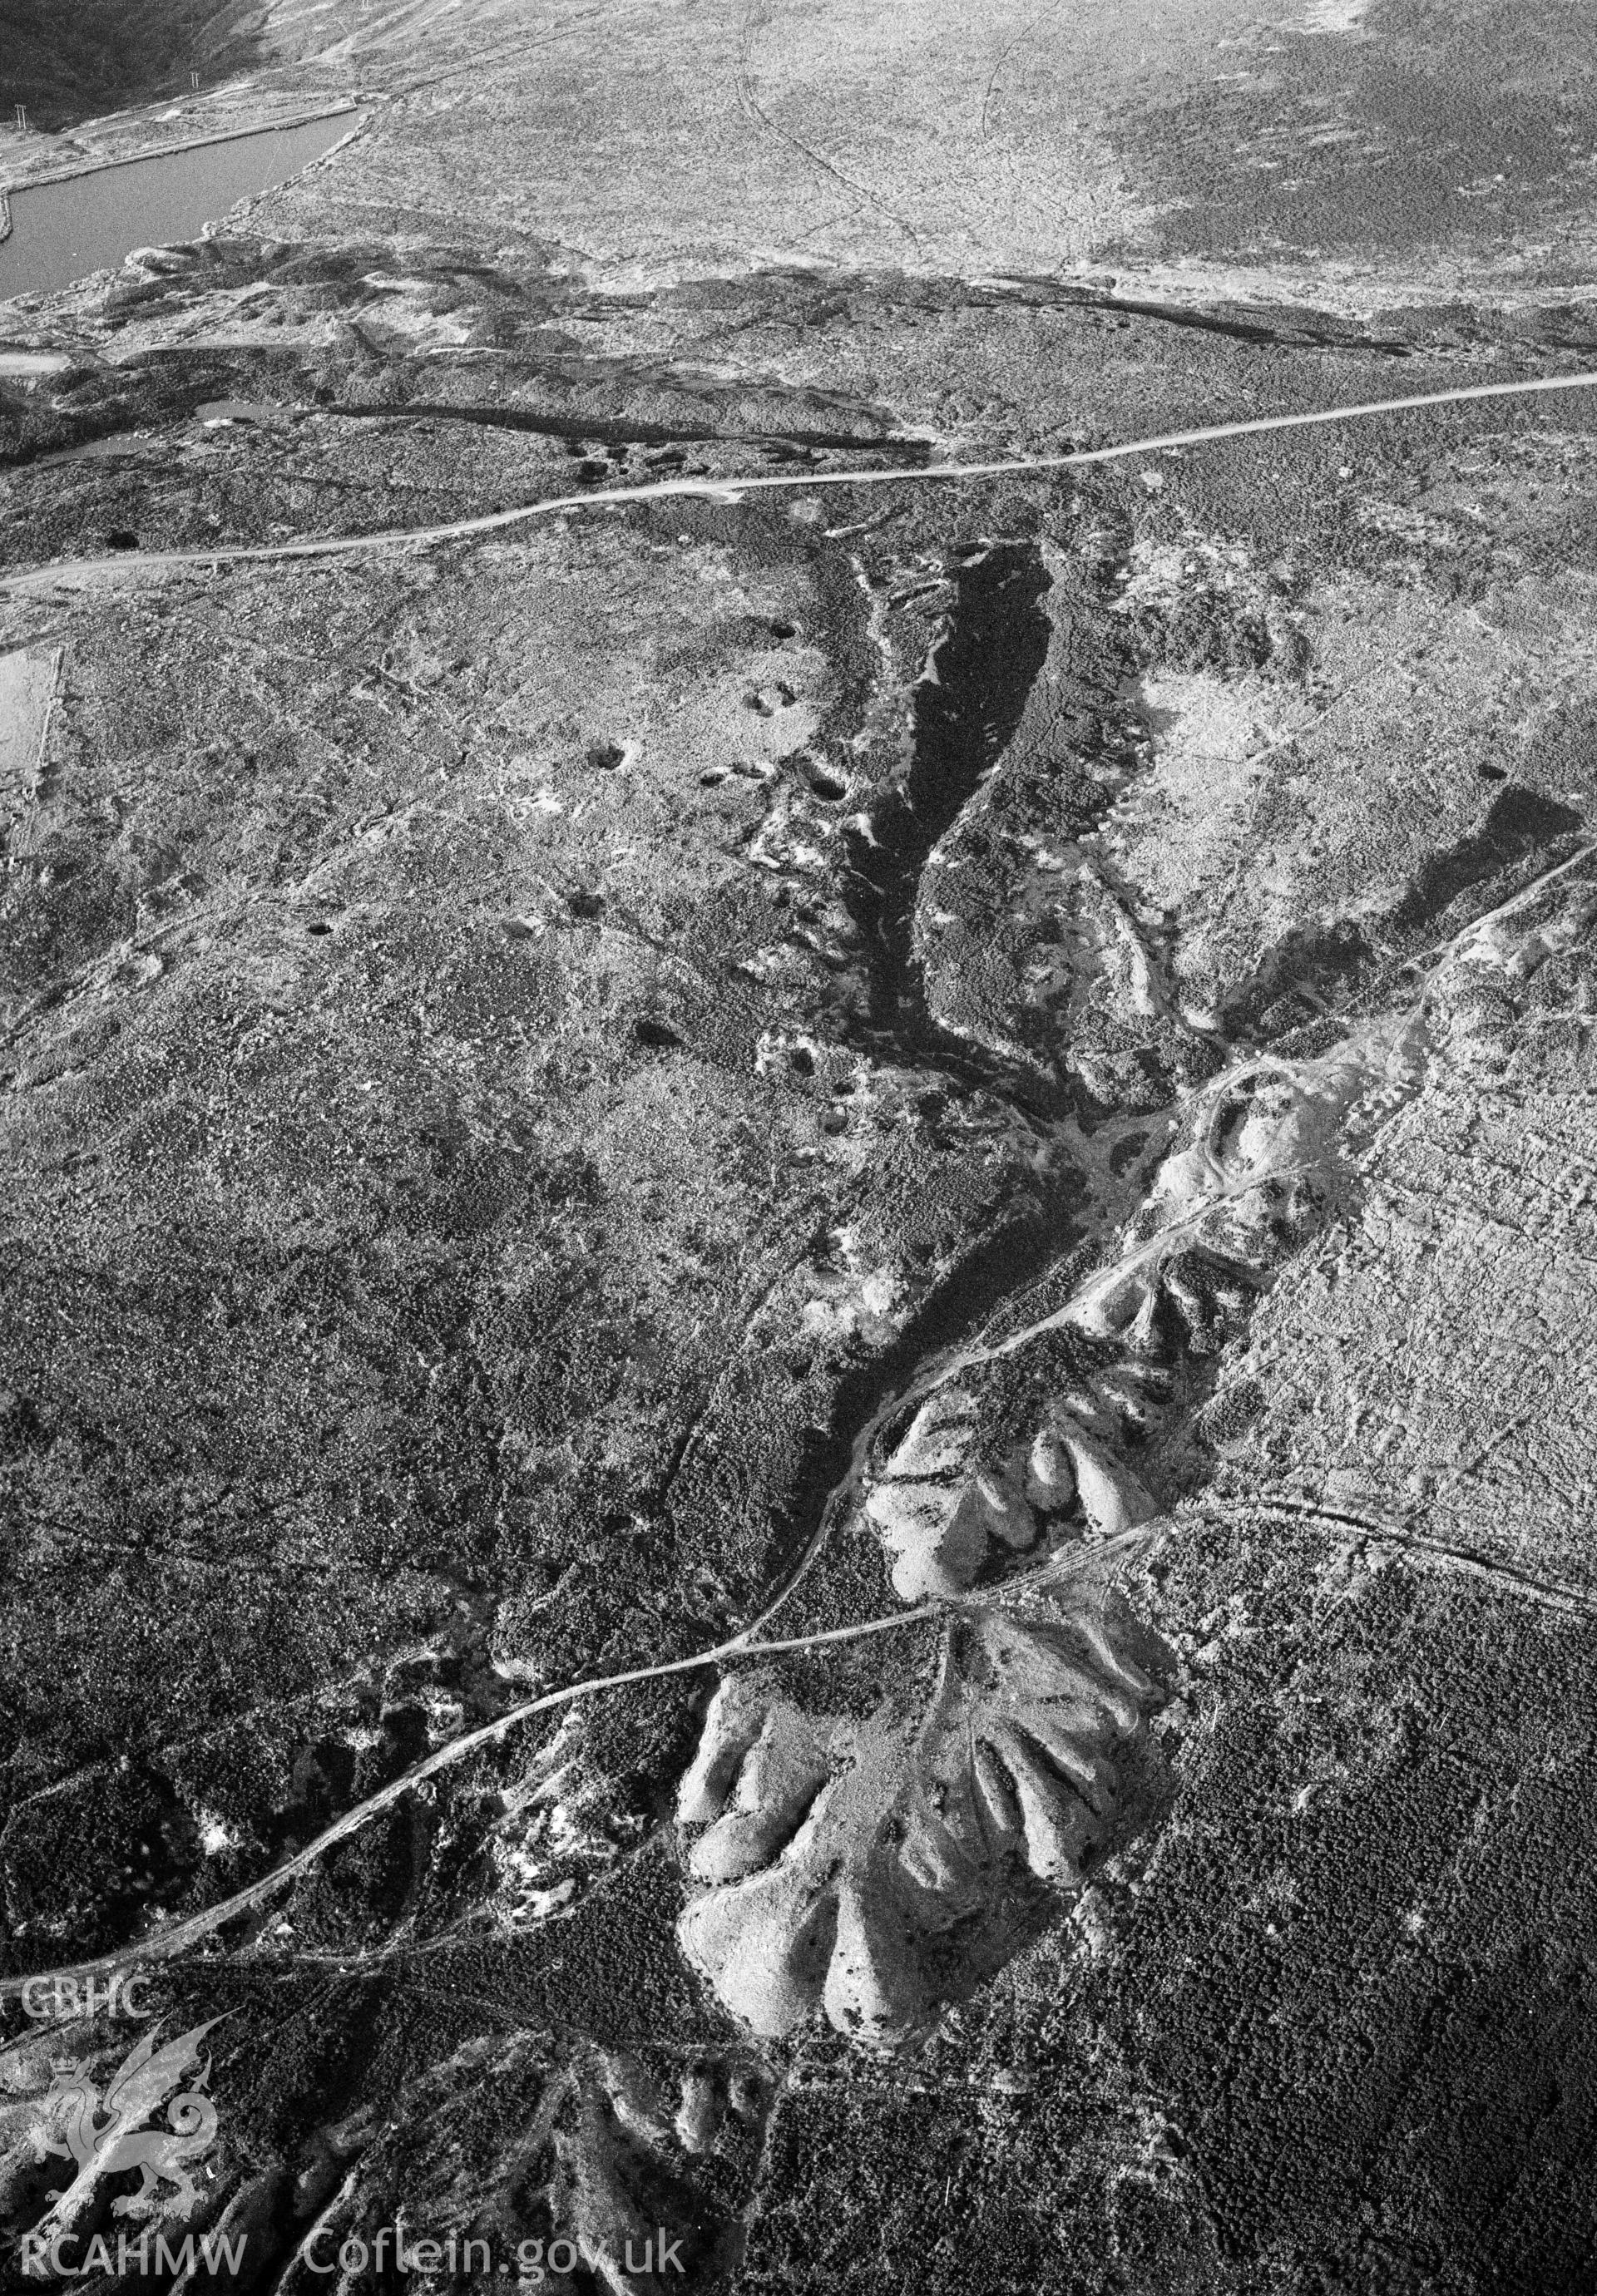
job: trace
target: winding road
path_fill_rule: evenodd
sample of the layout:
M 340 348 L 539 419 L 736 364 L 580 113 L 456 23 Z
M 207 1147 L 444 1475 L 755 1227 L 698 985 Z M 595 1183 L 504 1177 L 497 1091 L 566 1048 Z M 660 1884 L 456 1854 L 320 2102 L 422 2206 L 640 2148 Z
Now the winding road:
M 895 1631 L 940 1615 L 947 1606 L 933 1602 L 860 1623 L 779 1642 L 758 1639 L 813 1566 L 843 1512 L 857 1499 L 874 1441 L 885 1424 L 963 1370 L 1010 1354 L 1066 1321 L 1093 1292 L 1168 1243 L 1171 1233 L 1197 1224 L 1232 1194 L 1251 1193 L 1264 1183 L 1256 1177 L 1241 1188 L 1223 1188 L 1147 1243 L 1129 1242 L 1111 1266 L 1094 1269 L 1062 1307 L 997 1342 L 980 1340 L 939 1354 L 873 1414 L 858 1433 L 848 1470 L 828 1496 L 810 1540 L 751 1620 L 735 1635 L 708 1648 L 673 1660 L 576 1681 L 512 1707 L 494 1719 L 441 1745 L 397 1778 L 342 1813 L 317 1836 L 259 1879 L 219 1903 L 93 1960 L 0 1980 L 0 2004 L 15 2001 L 28 1984 L 106 1976 L 132 1964 L 170 1960 L 270 1899 L 342 1842 L 433 1776 L 502 1739 L 533 1717 L 597 1694 L 704 1668 Z M 62 562 L 0 579 L 0 596 L 102 578 L 122 580 L 153 569 L 341 556 L 383 546 L 418 547 L 515 526 L 537 516 L 681 496 L 736 500 L 746 493 L 961 480 L 1074 468 L 1236 438 L 1477 401 L 1597 388 L 1597 372 L 1487 384 L 1198 428 L 1045 458 L 725 480 L 700 477 L 588 492 L 443 525 L 264 545 L 161 553 L 119 553 L 106 558 Z M 1591 1609 L 1583 1590 L 1511 1572 L 1487 1557 L 1418 1534 L 1410 1524 L 1359 1524 L 1365 1533 L 1516 1587 L 1561 1607 Z M 1521 908 L 1552 882 L 1591 859 L 1597 848 L 1588 843 L 1434 951 L 1409 1008 L 1417 1011 L 1438 964 L 1484 927 Z M 1098 1544 L 1064 1567 L 1091 1570 L 1144 1543 L 1157 1531 L 1157 1519 Z M 1324 1516 L 1325 1511 L 1294 1496 L 1266 1493 L 1259 1504 L 1298 1516 Z M 1292 1165 L 1266 1177 L 1280 1180 L 1304 1168 Z
M 1597 371 L 1480 384 L 1173 431 L 1054 455 L 971 463 L 724 478 L 698 476 L 585 491 L 447 523 L 266 544 L 152 552 L 122 551 L 97 557 L 60 560 L 0 577 L 0 597 L 126 580 L 167 569 L 344 557 L 382 548 L 423 548 L 513 528 L 538 518 L 672 497 L 708 498 L 734 503 L 753 493 L 959 481 L 1074 469 L 1250 436 L 1323 426 L 1461 404 L 1597 389 Z
M 317 1864 L 329 1850 L 432 1776 L 502 1739 L 529 1718 L 593 1695 L 747 1657 L 785 1654 L 897 1630 L 934 1617 L 943 1606 L 932 1603 L 862 1623 L 764 1644 L 753 1641 L 758 1628 L 797 1583 L 798 1573 L 752 1625 L 714 1646 L 679 1659 L 576 1681 L 514 1706 L 490 1722 L 445 1742 L 421 1761 L 344 1812 L 305 1846 L 246 1888 L 186 1919 L 166 1924 L 134 1942 L 92 1960 L 0 1979 L 0 2005 L 18 1999 L 29 1987 L 45 1987 L 56 1980 L 106 1977 L 135 1963 L 145 1964 L 173 1959 L 232 1921 L 262 1905 Z

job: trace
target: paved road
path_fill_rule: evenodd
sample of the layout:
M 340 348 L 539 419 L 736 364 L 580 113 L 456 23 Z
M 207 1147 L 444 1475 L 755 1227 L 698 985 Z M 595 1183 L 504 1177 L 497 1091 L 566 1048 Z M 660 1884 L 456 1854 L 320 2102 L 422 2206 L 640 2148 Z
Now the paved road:
M 121 583 L 162 569 L 338 557 L 387 548 L 420 548 L 514 527 L 534 519 L 590 510 L 597 506 L 687 496 L 736 501 L 753 493 L 943 482 L 1072 469 L 1238 438 L 1499 398 L 1535 396 L 1597 388 L 1597 372 L 1484 384 L 1164 433 L 1115 445 L 1036 458 L 733 478 L 681 478 L 559 496 L 473 518 L 428 526 L 268 544 L 158 552 L 121 552 L 101 557 L 62 560 L 0 577 L 0 597 L 101 582 Z
M 330 1849 L 429 1779 L 507 1734 L 538 1714 L 609 1691 L 753 1657 L 796 1652 L 895 1631 L 940 1615 L 941 1605 L 930 1603 L 852 1626 L 827 1629 L 781 1642 L 756 1640 L 759 1625 L 779 1605 L 772 1602 L 753 1624 L 714 1646 L 681 1658 L 575 1682 L 514 1707 L 490 1722 L 448 1742 L 395 1779 L 344 1812 L 308 1844 L 254 1882 L 200 1913 L 170 1923 L 95 1959 L 0 1979 L 0 2004 L 6 2005 L 59 1979 L 108 1978 L 119 1969 L 171 1959 L 213 1934 L 218 1928 L 259 1906 L 316 1865 Z M 1091 1553 L 1097 1559 L 1115 1542 L 1105 1541 Z

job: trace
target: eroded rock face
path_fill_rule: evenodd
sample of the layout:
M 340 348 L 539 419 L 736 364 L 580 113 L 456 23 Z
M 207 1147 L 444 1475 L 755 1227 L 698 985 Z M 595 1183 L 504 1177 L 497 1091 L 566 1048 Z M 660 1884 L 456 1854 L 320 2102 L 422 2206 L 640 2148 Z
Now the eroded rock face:
M 890 1556 L 893 1591 L 910 1603 L 955 1599 L 1064 1542 L 1118 1540 L 1162 1513 L 1157 1472 L 1141 1463 L 1177 1440 L 1206 1382 L 1202 1361 L 1243 1325 L 1257 1296 L 1346 1198 L 1351 1164 L 1361 1145 L 1419 1082 L 1429 1021 L 1420 1004 L 1360 1025 L 1320 1054 L 1240 1059 L 1196 1091 L 1167 1119 L 1176 1143 L 1154 1167 L 1141 1200 L 1110 1235 L 1099 1263 L 1062 1306 L 995 1345 L 977 1342 L 928 1374 L 906 1405 L 864 1475 L 864 1515 Z M 1083 1372 L 1020 1419 L 995 1390 L 1000 1368 L 1068 1332 L 1087 1349 Z
M 1158 1513 L 1157 1502 L 1083 1418 L 1102 1419 L 1101 1406 L 1084 1398 L 1074 1414 L 1062 1404 L 1051 1406 L 1031 1439 L 1015 1444 L 1001 1464 L 981 1464 L 975 1404 L 968 1391 L 956 1385 L 937 1390 L 921 1406 L 867 1493 L 864 1512 L 893 1558 L 893 1587 L 908 1602 L 951 1597 L 966 1593 L 989 1568 L 1030 1553 L 1050 1529 L 1083 1530 L 1093 1539 L 1115 1537 Z
M 1152 1678 L 1131 1658 L 1099 1592 L 1076 1589 L 1041 1603 L 1027 1619 L 986 1610 L 950 1622 L 936 1689 L 918 1721 L 884 1707 L 864 1721 L 803 1714 L 770 1675 L 733 1676 L 718 1692 L 678 1805 L 680 1823 L 699 1832 L 687 1856 L 690 1874 L 708 1885 L 689 1901 L 678 1927 L 683 1948 L 729 2008 L 761 2036 L 784 2033 L 820 2007 L 836 2028 L 870 2045 L 890 2045 L 926 2026 L 959 1980 L 963 1956 L 949 1936 L 959 1923 L 978 1931 L 996 1919 L 1006 1876 L 1023 1869 L 1055 1889 L 1072 1891 L 1116 1823 L 1116 1754 L 1135 1738 L 1157 1693 Z
M 976 1414 L 969 1394 L 954 1386 L 940 1391 L 920 1408 L 867 1498 L 866 1511 L 894 1559 L 892 1579 L 897 1592 L 910 1601 L 960 1594 L 972 1584 L 986 1558 L 990 1539 L 1015 1551 L 1029 1548 L 1037 1532 L 1025 1496 L 1001 1471 L 967 1467 L 967 1453 Z
M 610 2296 L 640 2296 L 670 2270 L 714 2280 L 729 2262 L 737 2246 L 732 2228 L 698 2187 L 697 2177 L 717 2154 L 759 2133 L 769 2100 L 769 2085 L 758 2070 L 712 2059 L 690 2064 L 671 2083 L 655 2078 L 635 2056 L 604 2052 L 580 2075 L 554 2136 L 555 2177 L 551 2190 L 554 2218 Z

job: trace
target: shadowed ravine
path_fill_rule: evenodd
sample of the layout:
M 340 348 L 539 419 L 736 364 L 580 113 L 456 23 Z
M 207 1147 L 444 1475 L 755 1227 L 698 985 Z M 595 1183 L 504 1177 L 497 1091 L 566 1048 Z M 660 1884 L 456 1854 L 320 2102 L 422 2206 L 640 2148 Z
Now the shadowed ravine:
M 869 1013 L 873 1027 L 894 1036 L 911 1057 L 931 1038 L 943 1040 L 926 1016 L 913 962 L 912 931 L 916 899 L 927 858 L 1000 757 L 1019 723 L 1029 693 L 1046 660 L 1050 626 L 1040 603 L 1050 586 L 1040 552 L 1034 545 L 1005 541 L 971 560 L 958 573 L 947 631 L 915 693 L 913 755 L 908 775 L 872 813 L 869 835 L 855 832 L 850 841 L 853 912 L 870 954 Z

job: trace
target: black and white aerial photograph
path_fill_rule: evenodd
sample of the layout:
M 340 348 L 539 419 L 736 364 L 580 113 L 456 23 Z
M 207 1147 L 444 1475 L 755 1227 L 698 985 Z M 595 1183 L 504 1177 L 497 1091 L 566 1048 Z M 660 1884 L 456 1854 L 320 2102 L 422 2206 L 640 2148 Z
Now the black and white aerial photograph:
M 0 0 L 0 2296 L 1597 2296 L 1597 11 L 1589 0 Z

